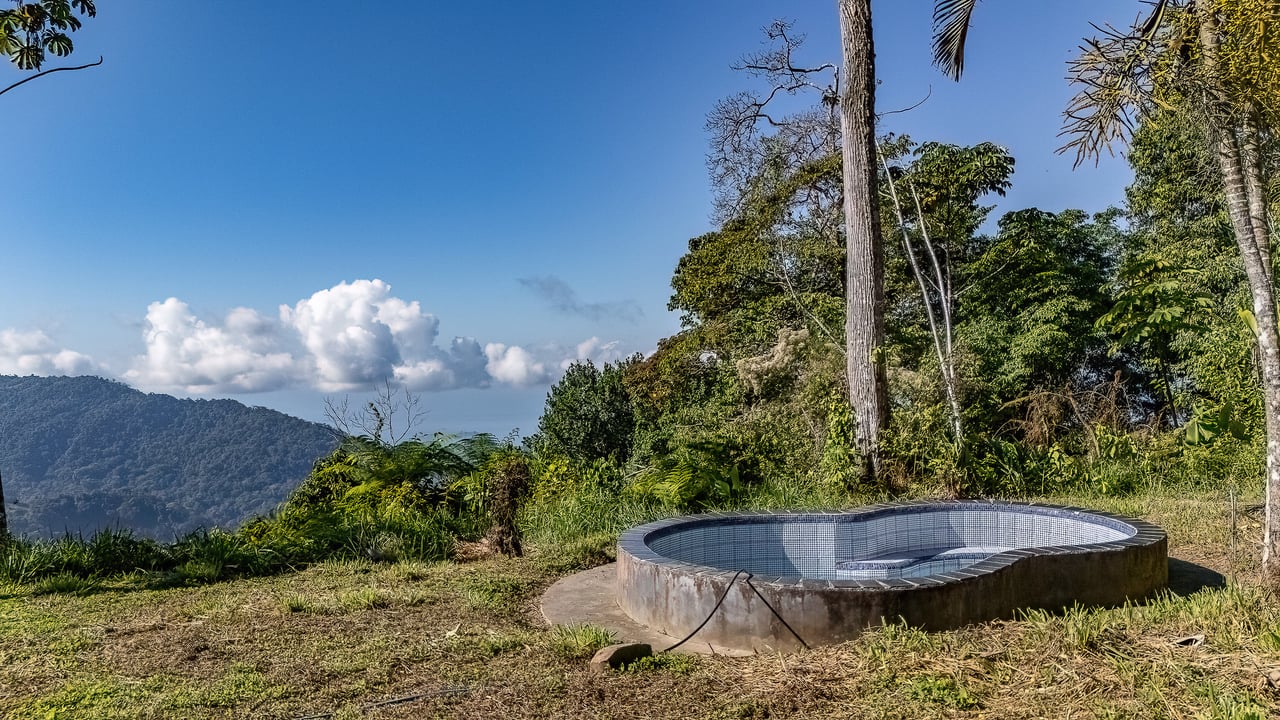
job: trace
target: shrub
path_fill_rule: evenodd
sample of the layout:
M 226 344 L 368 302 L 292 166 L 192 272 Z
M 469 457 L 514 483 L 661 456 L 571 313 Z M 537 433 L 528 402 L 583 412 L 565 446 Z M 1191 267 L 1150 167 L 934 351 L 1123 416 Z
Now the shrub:
M 173 546 L 173 554 L 177 564 L 177 572 L 182 579 L 203 583 L 210 583 L 229 578 L 262 574 L 271 567 L 260 550 L 242 536 L 216 528 L 212 530 L 198 530 L 181 537 Z
M 37 582 L 32 593 L 37 595 L 50 594 L 63 594 L 86 595 L 91 593 L 98 588 L 98 581 L 73 574 L 69 572 L 63 572 L 43 578 Z

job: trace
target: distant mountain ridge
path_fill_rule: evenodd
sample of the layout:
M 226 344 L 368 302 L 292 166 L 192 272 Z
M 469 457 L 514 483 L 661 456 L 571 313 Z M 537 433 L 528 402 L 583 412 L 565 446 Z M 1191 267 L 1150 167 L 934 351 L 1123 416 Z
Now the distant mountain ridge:
M 252 515 L 269 512 L 308 474 L 315 460 L 331 451 L 338 441 L 330 428 L 265 408 L 246 406 L 233 400 L 194 400 L 141 392 L 119 382 L 93 377 L 33 377 L 0 376 L 0 467 L 11 530 L 18 534 L 42 536 L 92 532 L 96 528 L 118 526 L 164 540 L 199 527 L 234 527 Z

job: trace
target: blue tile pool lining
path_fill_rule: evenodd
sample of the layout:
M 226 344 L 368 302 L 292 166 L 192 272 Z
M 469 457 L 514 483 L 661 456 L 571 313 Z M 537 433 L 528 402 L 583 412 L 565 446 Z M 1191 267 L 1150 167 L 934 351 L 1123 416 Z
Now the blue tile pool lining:
M 998 504 L 936 503 L 889 506 L 870 511 L 846 513 L 778 513 L 710 515 L 648 532 L 642 541 L 651 552 L 674 561 L 723 570 L 742 570 L 761 576 L 838 580 L 873 580 L 923 577 L 958 571 L 1001 553 L 1032 548 L 1056 548 L 1113 543 L 1131 539 L 1139 532 L 1132 524 L 1111 516 L 1069 508 Z

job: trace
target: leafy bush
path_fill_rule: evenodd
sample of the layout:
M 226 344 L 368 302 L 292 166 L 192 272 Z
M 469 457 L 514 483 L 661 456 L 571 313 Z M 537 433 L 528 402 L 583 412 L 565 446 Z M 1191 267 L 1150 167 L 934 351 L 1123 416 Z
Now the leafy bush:
M 653 465 L 640 473 L 628 490 L 637 496 L 653 498 L 668 506 L 679 509 L 702 508 L 726 504 L 740 495 L 744 488 L 743 472 L 729 447 L 722 443 L 708 441 L 689 444 L 655 460 Z
M 13 582 L 28 583 L 57 575 L 67 575 L 82 578 L 107 578 L 138 571 L 162 571 L 172 567 L 173 561 L 167 549 L 154 540 L 139 537 L 127 530 L 106 529 L 95 532 L 89 539 L 69 535 L 50 541 L 31 541 L 14 538 L 0 546 L 0 576 Z
M 35 595 L 55 594 L 84 595 L 90 594 L 97 589 L 99 584 L 97 580 L 84 577 L 67 572 L 63 572 L 40 579 L 35 585 L 32 591 Z
M 263 552 L 242 536 L 216 528 L 212 530 L 200 530 L 187 534 L 174 543 L 172 550 L 179 578 L 200 583 L 210 583 L 225 579 L 262 574 L 271 567 Z
M 629 366 L 639 361 L 639 355 L 625 361 L 608 364 L 598 370 L 590 360 L 572 363 L 561 380 L 550 389 L 536 435 L 530 440 L 538 452 L 589 461 L 598 458 L 613 458 L 624 462 L 630 454 L 635 419 L 631 400 L 622 379 Z
M 598 487 L 586 487 L 580 491 L 541 502 L 528 503 L 522 510 L 520 521 L 526 537 L 545 548 L 563 547 L 587 537 L 606 535 L 616 538 L 623 529 L 672 514 L 671 508 L 665 508 L 652 498 L 611 491 Z

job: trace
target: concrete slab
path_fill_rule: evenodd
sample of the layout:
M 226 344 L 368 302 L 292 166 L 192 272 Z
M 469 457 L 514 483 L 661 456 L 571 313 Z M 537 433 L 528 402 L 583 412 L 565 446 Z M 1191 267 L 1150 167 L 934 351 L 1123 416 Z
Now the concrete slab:
M 544 618 L 551 625 L 591 624 L 610 630 L 617 636 L 619 642 L 649 643 L 656 653 L 673 646 L 679 639 L 664 634 L 634 621 L 621 610 L 615 598 L 616 562 L 564 577 L 548 588 L 541 598 L 541 611 Z M 723 648 L 699 641 L 696 635 L 673 652 L 710 655 L 747 656 L 752 652 Z

